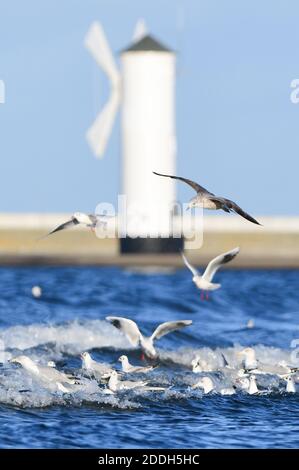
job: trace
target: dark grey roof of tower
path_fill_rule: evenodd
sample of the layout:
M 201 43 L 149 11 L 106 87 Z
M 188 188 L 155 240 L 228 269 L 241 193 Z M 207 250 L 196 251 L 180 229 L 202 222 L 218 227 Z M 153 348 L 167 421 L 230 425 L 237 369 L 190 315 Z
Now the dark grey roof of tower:
M 121 52 L 127 52 L 152 51 L 169 52 L 173 52 L 173 51 L 162 44 L 158 41 L 152 36 L 151 35 L 147 35 L 145 36 L 144 36 L 138 41 L 134 43 L 130 46 L 127 48 L 122 50 Z

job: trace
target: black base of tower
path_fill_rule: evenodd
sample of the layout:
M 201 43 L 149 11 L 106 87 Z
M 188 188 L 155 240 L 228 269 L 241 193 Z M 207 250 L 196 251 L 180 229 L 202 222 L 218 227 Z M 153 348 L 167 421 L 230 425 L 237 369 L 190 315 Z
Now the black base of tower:
M 183 250 L 184 242 L 184 238 L 175 238 L 171 237 L 167 238 L 134 238 L 126 237 L 120 239 L 120 248 L 122 254 L 166 254 L 176 254 Z

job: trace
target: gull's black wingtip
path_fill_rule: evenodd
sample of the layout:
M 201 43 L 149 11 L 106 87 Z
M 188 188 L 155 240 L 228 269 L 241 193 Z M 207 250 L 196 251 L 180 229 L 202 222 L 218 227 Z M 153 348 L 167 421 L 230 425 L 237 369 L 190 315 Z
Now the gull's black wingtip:
M 254 223 L 262 227 L 263 227 L 263 224 L 262 224 L 255 219 L 254 218 L 254 222 L 252 223 Z
M 237 211 L 237 213 L 250 222 L 257 225 L 261 226 L 263 225 L 259 222 L 257 220 L 247 213 L 243 211 Z

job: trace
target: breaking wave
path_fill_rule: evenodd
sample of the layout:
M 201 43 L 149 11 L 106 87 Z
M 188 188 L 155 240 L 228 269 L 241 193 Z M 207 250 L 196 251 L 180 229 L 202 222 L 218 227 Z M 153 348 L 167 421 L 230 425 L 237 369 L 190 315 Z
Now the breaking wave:
M 90 350 L 97 360 L 102 361 L 105 350 L 111 351 L 107 362 L 114 368 L 120 368 L 116 358 L 124 351 L 128 351 L 135 355 L 135 361 L 139 357 L 125 337 L 107 322 L 99 320 L 82 321 L 73 321 L 65 324 L 51 325 L 35 324 L 24 326 L 19 325 L 0 330 L 0 339 L 3 345 L 0 357 L 2 364 L 0 375 L 0 403 L 20 408 L 42 408 L 52 406 L 94 406 L 100 408 L 137 409 L 145 405 L 149 400 L 164 402 L 175 400 L 200 399 L 204 397 L 202 390 L 193 390 L 192 387 L 202 374 L 212 376 L 215 384 L 215 394 L 222 388 L 232 386 L 232 376 L 224 371 L 223 355 L 233 371 L 237 371 L 240 366 L 240 360 L 237 354 L 243 347 L 239 343 L 231 347 L 217 348 L 202 347 L 202 348 L 181 347 L 176 350 L 159 349 L 159 363 L 157 368 L 145 377 L 152 386 L 166 387 L 164 392 L 150 392 L 141 388 L 110 395 L 105 395 L 105 386 L 86 376 L 81 369 L 80 352 Z M 31 377 L 26 371 L 9 362 L 10 358 L 20 354 L 26 354 L 39 364 L 45 364 L 50 360 L 55 361 L 59 369 L 75 374 L 81 385 L 74 388 L 73 392 L 68 394 L 51 390 Z M 275 365 L 282 361 L 289 364 L 291 360 L 290 351 L 258 344 L 255 348 L 258 359 L 263 363 Z M 264 393 L 285 393 L 285 382 L 277 376 L 266 375 L 259 377 L 258 382 Z M 191 362 L 198 355 L 206 365 L 206 372 L 199 374 L 192 373 Z M 241 389 L 238 393 L 245 393 Z

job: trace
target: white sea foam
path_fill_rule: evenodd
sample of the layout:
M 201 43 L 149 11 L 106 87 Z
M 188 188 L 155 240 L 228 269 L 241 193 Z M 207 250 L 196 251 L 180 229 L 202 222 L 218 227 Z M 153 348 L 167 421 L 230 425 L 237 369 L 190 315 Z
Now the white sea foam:
M 103 387 L 99 387 L 97 381 L 80 379 L 81 385 L 72 386 L 72 393 L 68 394 L 64 394 L 60 392 L 53 392 L 47 387 L 33 378 L 22 369 L 13 368 L 7 371 L 0 378 L 0 403 L 12 406 L 27 408 L 39 408 L 57 405 L 64 406 L 68 405 L 81 406 L 84 404 L 91 404 L 97 407 L 111 407 L 123 409 L 129 409 L 139 408 L 140 404 L 136 403 L 128 398 L 120 397 L 116 395 L 105 395 Z
M 172 351 L 159 351 L 161 360 L 164 361 L 170 361 L 175 364 L 181 365 L 191 369 L 191 362 L 194 358 L 199 357 L 207 363 L 212 370 L 216 370 L 223 365 L 223 359 L 222 354 L 223 354 L 229 365 L 235 368 L 241 365 L 241 359 L 237 356 L 237 352 L 241 351 L 245 347 L 239 344 L 237 344 L 232 347 L 224 348 L 219 348 L 213 349 L 206 347 L 196 349 L 194 348 L 182 348 Z M 263 363 L 276 365 L 281 361 L 285 361 L 289 364 L 291 364 L 291 351 L 262 345 L 256 345 L 254 347 L 256 354 L 258 360 Z
M 104 386 L 91 379 L 82 376 L 80 370 L 73 371 L 81 384 L 72 387 L 72 393 L 66 394 L 52 390 L 32 377 L 23 369 L 6 361 L 12 356 L 22 350 L 39 364 L 46 364 L 48 360 L 58 360 L 62 358 L 67 362 L 67 356 L 78 356 L 82 351 L 97 348 L 113 348 L 122 351 L 132 348 L 125 337 L 111 325 L 100 320 L 82 322 L 74 321 L 70 323 L 55 325 L 36 324 L 24 326 L 17 326 L 0 330 L 0 340 L 3 365 L 0 370 L 0 403 L 20 407 L 44 407 L 56 405 L 63 406 L 69 405 L 82 406 L 87 403 L 97 407 L 112 407 L 125 409 L 140 407 L 144 400 L 180 400 L 192 397 L 199 399 L 204 397 L 202 391 L 191 389 L 201 374 L 192 373 L 191 362 L 197 356 L 207 364 L 208 370 L 201 373 L 212 377 L 216 393 L 222 389 L 231 387 L 241 364 L 241 358 L 237 354 L 244 346 L 239 344 L 226 348 L 182 348 L 170 351 L 159 349 L 161 363 L 159 367 L 148 374 L 146 378 L 151 386 L 167 387 L 165 392 L 145 392 L 138 389 L 113 395 L 105 395 Z M 255 348 L 257 358 L 261 363 L 277 365 L 281 360 L 291 365 L 291 351 L 257 344 Z M 268 393 L 285 392 L 285 382 L 277 376 L 258 376 L 258 387 Z M 230 367 L 224 368 L 223 354 Z
M 131 346 L 125 337 L 120 332 L 107 322 L 99 320 L 94 320 L 82 323 L 75 321 L 66 324 L 56 325 L 52 325 L 34 324 L 26 326 L 19 325 L 0 331 L 0 341 L 2 340 L 6 350 L 19 350 L 21 351 L 50 343 L 54 343 L 56 352 L 60 351 L 71 355 L 75 355 L 90 349 L 107 347 L 124 350 L 131 349 Z

